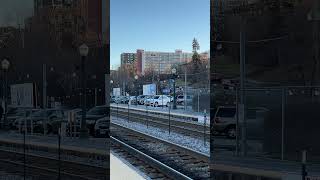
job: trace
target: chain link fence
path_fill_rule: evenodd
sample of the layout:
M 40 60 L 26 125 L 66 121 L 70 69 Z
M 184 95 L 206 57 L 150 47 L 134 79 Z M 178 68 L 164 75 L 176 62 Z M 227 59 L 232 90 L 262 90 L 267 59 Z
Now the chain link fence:
M 229 93 L 235 103 L 231 105 L 226 102 L 225 104 L 216 104 L 217 107 L 228 106 L 236 109 L 236 117 L 237 136 L 233 141 L 225 138 L 231 145 L 235 146 L 234 150 L 239 155 L 243 153 L 248 156 L 261 157 L 265 157 L 274 159 L 294 161 L 301 161 L 301 151 L 307 150 L 308 154 L 308 159 L 314 163 L 320 163 L 320 145 L 317 140 L 320 134 L 318 130 L 320 115 L 319 111 L 320 103 L 320 87 L 312 86 L 290 86 L 288 87 L 273 87 L 251 88 L 246 88 L 244 102 L 245 106 L 245 120 L 241 121 L 239 117 L 240 110 L 239 106 L 240 102 L 240 91 L 236 89 L 228 92 L 224 92 L 224 94 Z M 216 140 L 216 145 L 223 142 L 220 138 Z M 244 135 L 241 131 L 245 131 Z M 245 148 L 242 147 L 246 144 Z

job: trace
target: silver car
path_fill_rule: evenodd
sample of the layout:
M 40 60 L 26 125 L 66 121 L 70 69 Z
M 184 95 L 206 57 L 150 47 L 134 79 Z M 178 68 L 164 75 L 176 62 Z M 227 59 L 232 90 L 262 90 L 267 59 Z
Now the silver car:
M 213 125 L 213 131 L 216 133 L 220 134 L 224 134 L 229 138 L 236 138 L 237 134 L 236 128 L 237 120 L 237 112 L 236 107 L 230 106 L 232 107 L 227 107 L 221 106 L 217 108 L 214 108 Z M 259 138 L 263 133 L 260 131 L 264 128 L 263 127 L 265 116 L 268 111 L 266 108 L 258 107 L 254 108 L 248 108 L 246 112 L 247 128 L 247 133 L 248 137 L 253 138 Z M 241 122 L 239 122 L 239 126 L 241 126 Z

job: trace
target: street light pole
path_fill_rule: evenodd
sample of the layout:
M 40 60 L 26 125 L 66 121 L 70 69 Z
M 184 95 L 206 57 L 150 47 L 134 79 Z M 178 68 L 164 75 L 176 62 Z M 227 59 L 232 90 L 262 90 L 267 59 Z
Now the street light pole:
M 87 45 L 85 44 L 84 44 L 80 46 L 79 49 L 81 57 L 81 74 L 82 90 L 81 88 L 82 94 L 82 98 L 81 96 L 82 102 L 82 113 L 81 126 L 80 133 L 79 137 L 82 138 L 86 138 L 88 137 L 88 133 L 86 125 L 86 78 L 85 65 L 85 61 L 86 57 L 88 54 L 89 49 Z
M 177 82 L 175 82 L 176 76 L 176 69 L 174 68 L 172 69 L 173 83 L 173 109 L 177 109 L 176 102 L 176 87 L 175 83 Z
M 137 81 L 138 83 L 137 79 L 138 81 L 138 75 L 135 75 L 134 79 L 135 77 L 135 84 L 136 84 L 135 88 L 136 98 L 135 96 L 136 102 L 135 101 L 137 107 L 138 104 L 137 99 L 138 94 L 137 87 L 139 88 L 139 86 L 137 86 Z

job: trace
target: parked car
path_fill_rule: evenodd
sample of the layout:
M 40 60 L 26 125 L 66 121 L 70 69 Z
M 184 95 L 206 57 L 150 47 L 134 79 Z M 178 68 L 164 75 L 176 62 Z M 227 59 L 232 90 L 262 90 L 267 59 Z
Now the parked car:
M 214 108 L 213 125 L 213 131 L 220 134 L 224 134 L 229 138 L 236 138 L 237 134 L 236 127 L 237 120 L 236 111 L 236 107 L 227 107 L 221 106 L 217 108 Z M 268 111 L 267 109 L 258 107 L 259 108 L 250 108 L 246 111 L 247 131 L 247 135 L 252 138 L 257 138 L 263 134 L 261 131 L 263 127 L 265 116 Z
M 109 107 L 104 105 L 105 106 L 97 106 L 90 109 L 86 114 L 86 120 L 87 128 L 89 129 L 89 133 L 92 135 L 94 135 L 94 127 L 97 120 L 104 117 L 109 116 Z
M 24 117 L 19 118 L 14 122 L 13 126 L 17 129 L 19 129 L 19 125 L 24 126 L 25 119 L 27 123 L 26 126 L 28 131 L 32 130 L 31 129 L 31 123 L 32 121 L 33 132 L 38 133 L 43 133 L 44 131 L 44 126 L 46 122 L 47 124 L 47 132 L 50 133 L 56 132 L 59 130 L 55 129 L 55 127 L 59 127 L 61 126 L 56 125 L 61 123 L 61 121 L 64 121 L 64 111 L 60 109 L 51 109 L 43 110 L 44 109 L 33 112 L 29 115 L 27 119 Z
M 170 102 L 173 102 L 173 96 L 169 95 L 166 96 L 170 99 Z
M 137 103 L 137 97 L 135 96 L 130 96 L 129 99 L 128 103 L 130 103 L 130 105 L 136 105 Z
M 110 103 L 115 103 L 116 97 L 117 96 L 110 96 Z
M 185 103 L 185 99 L 184 95 L 181 95 L 177 96 L 177 98 L 176 102 L 177 100 L 177 104 L 184 105 Z M 192 96 L 187 95 L 186 98 L 186 100 L 187 104 L 191 104 L 192 102 Z
M 155 107 L 162 106 L 167 106 L 167 108 L 170 104 L 170 98 L 166 97 L 168 96 L 162 95 L 155 95 L 157 96 L 153 96 L 153 97 L 150 101 L 150 105 Z
M 14 124 L 16 121 L 18 119 L 27 117 L 31 114 L 37 111 L 39 111 L 39 109 L 28 109 L 24 108 L 22 109 L 20 108 L 16 110 L 14 114 L 8 114 L 7 117 L 7 121 L 9 125 L 10 129 L 16 129 L 15 125 Z
M 138 103 L 139 105 L 143 105 L 143 101 L 146 96 L 147 95 L 139 95 L 137 98 Z
M 153 101 L 153 96 L 147 96 L 144 100 L 144 105 L 149 106 L 151 105 L 151 101 Z
M 124 96 L 116 96 L 114 99 L 114 103 L 120 104 L 123 97 Z
M 128 104 L 129 100 L 129 96 L 122 96 L 121 99 L 121 103 L 124 104 Z
M 103 117 L 105 118 L 98 119 L 95 124 L 94 129 L 95 135 L 93 136 L 98 137 L 109 137 L 109 125 L 110 121 L 109 117 Z
M 146 99 L 150 98 L 152 96 L 148 95 L 144 95 L 144 97 L 139 100 L 141 105 L 145 105 L 145 103 L 144 103 Z

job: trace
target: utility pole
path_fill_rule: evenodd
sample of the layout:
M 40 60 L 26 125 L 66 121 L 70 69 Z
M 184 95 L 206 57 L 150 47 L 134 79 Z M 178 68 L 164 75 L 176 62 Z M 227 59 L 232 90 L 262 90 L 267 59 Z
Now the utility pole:
M 245 99 L 246 95 L 245 91 L 246 75 L 246 66 L 245 68 L 246 62 L 246 28 L 245 30 L 246 22 L 246 17 L 244 16 L 241 17 L 240 43 L 240 93 L 241 91 L 240 98 L 240 107 L 239 111 L 240 115 L 240 121 L 242 125 L 241 130 L 241 142 L 242 140 L 241 151 L 243 156 L 246 156 L 247 152 L 246 133 L 246 114 Z
M 184 93 L 184 108 L 186 111 L 187 107 L 187 64 L 183 64 L 185 65 L 185 72 L 184 75 L 185 77 L 184 80 L 185 78 L 184 87 L 185 85 L 184 90 L 185 88 Z
M 159 61 L 158 74 L 158 80 L 157 78 L 158 82 L 158 90 L 157 94 L 160 94 L 160 71 L 161 73 L 160 68 L 160 59 L 159 57 Z
M 46 68 L 46 64 L 43 64 L 43 109 L 46 109 L 47 107 L 47 81 Z
M 46 64 L 43 64 L 43 102 L 42 107 L 43 105 L 43 109 L 46 113 L 47 103 L 47 80 L 46 73 L 47 67 L 46 69 Z M 47 129 L 47 118 L 45 118 L 44 129 L 44 135 L 46 135 Z
M 308 20 L 311 21 L 312 21 L 313 31 L 313 37 L 314 59 L 314 68 L 312 80 L 313 80 L 312 85 L 319 85 L 320 68 L 319 49 L 319 39 L 320 41 L 319 34 L 319 30 L 320 12 L 320 4 L 319 0 L 315 0 L 314 3 L 313 7 L 309 14 L 308 15 Z
M 95 98 L 94 101 L 95 99 L 94 103 L 95 101 L 95 106 L 97 106 L 97 88 L 94 89 Z

